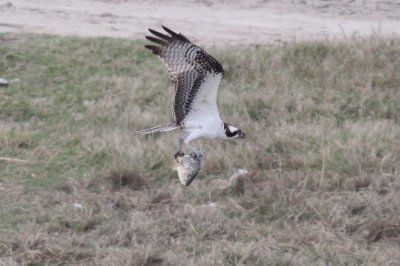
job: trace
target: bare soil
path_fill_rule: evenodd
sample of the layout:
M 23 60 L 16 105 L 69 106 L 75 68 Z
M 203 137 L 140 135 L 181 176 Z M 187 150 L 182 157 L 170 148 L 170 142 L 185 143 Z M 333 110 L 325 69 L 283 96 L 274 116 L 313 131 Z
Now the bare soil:
M 0 0 L 0 32 L 29 32 L 65 35 L 92 36 L 104 36 L 134 39 L 139 39 L 143 38 L 148 27 L 158 27 L 163 24 L 184 33 L 199 43 L 209 45 L 247 45 L 310 39 L 331 39 L 356 36 L 364 36 L 373 34 L 390 35 L 400 33 L 400 2 L 395 0 L 370 1 L 358 0 L 347 1 L 331 0 L 295 0 L 271 1 L 252 0 L 220 1 L 200 0 L 185 1 L 181 0 L 167 1 L 153 0 L 149 1 L 129 0 L 71 0 L 67 1 L 53 0 L 12 0 L 6 1 Z

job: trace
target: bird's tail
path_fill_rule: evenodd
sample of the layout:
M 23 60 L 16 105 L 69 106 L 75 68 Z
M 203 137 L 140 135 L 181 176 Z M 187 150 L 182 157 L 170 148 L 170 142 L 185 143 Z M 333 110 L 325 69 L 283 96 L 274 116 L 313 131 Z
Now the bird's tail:
M 165 125 L 161 125 L 154 127 L 137 131 L 137 132 L 141 133 L 145 135 L 157 132 L 162 132 L 171 131 L 176 129 L 180 127 L 181 126 L 174 124 L 176 123 L 171 123 L 173 124 Z

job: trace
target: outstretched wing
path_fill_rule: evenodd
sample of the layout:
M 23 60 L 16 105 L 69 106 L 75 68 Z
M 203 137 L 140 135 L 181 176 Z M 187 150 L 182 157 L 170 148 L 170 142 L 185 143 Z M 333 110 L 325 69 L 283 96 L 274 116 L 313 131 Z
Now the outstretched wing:
M 223 75 L 223 69 L 220 63 L 200 48 L 188 40 L 184 35 L 176 33 L 164 26 L 161 27 L 170 35 L 168 35 L 149 29 L 154 36 L 146 36 L 147 39 L 159 45 L 146 45 L 145 47 L 149 49 L 160 58 L 167 66 L 170 78 L 175 81 L 175 85 L 174 112 L 176 123 L 180 124 L 188 114 L 195 114 L 201 116 L 219 116 L 217 104 L 218 89 Z

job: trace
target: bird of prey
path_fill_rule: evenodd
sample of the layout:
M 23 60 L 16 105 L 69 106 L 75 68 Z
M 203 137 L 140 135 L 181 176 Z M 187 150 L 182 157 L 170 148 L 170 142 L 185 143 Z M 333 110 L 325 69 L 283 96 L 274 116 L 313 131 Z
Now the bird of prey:
M 150 50 L 162 60 L 166 64 L 170 78 L 175 82 L 175 95 L 173 103 L 173 108 L 175 119 L 173 123 L 166 125 L 162 125 L 138 131 L 144 134 L 159 132 L 169 131 L 180 128 L 188 133 L 179 140 L 179 148 L 174 157 L 183 156 L 182 149 L 184 144 L 193 150 L 195 149 L 189 145 L 189 142 L 198 138 L 205 138 L 212 139 L 216 138 L 229 139 L 245 138 L 245 133 L 239 129 L 224 122 L 220 117 L 217 103 L 218 91 L 224 72 L 221 64 L 202 49 L 193 43 L 183 35 L 175 32 L 164 26 L 162 26 L 166 33 L 161 33 L 151 29 L 148 31 L 154 35 L 145 38 L 157 45 L 145 45 L 146 48 Z

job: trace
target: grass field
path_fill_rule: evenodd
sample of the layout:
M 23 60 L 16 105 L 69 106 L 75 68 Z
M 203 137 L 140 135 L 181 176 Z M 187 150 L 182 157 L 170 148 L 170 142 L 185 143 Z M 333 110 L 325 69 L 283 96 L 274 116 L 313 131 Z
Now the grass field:
M 211 48 L 207 50 L 225 66 L 225 77 L 222 83 L 219 104 L 223 118 L 246 131 L 246 141 L 201 140 L 193 144 L 206 150 L 206 165 L 190 187 L 182 187 L 171 169 L 179 132 L 143 137 L 134 131 L 170 121 L 173 87 L 161 62 L 142 47 L 144 42 L 103 38 L 92 39 L 35 35 L 0 34 L 0 77 L 10 79 L 19 78 L 20 82 L 0 88 L 0 156 L 28 160 L 25 164 L 0 160 L 0 265 L 299 265 L 400 265 L 400 76 L 400 39 L 371 38 L 340 41 L 300 42 L 281 45 L 228 49 Z M 240 169 L 246 169 L 248 173 L 231 179 Z

